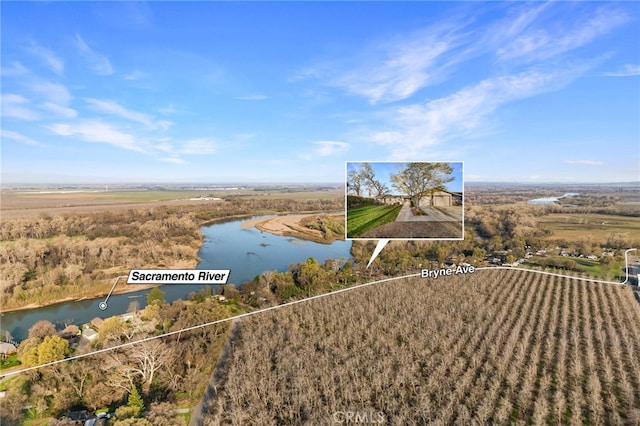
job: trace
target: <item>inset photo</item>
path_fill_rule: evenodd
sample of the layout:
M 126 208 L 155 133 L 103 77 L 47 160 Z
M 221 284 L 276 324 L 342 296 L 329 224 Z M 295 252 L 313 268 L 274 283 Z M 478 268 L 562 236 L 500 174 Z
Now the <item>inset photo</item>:
M 463 162 L 377 162 L 346 162 L 346 239 L 401 239 L 461 240 L 464 236 L 463 187 Z

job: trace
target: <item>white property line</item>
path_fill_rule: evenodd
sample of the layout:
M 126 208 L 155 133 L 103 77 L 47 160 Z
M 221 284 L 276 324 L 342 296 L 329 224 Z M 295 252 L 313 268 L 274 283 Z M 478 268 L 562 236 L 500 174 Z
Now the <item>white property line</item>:
M 497 266 L 492 267 L 479 267 L 475 270 L 493 270 L 497 269 L 506 270 L 517 270 L 521 271 L 532 272 L 544 275 L 554 276 L 573 279 L 583 281 L 606 284 L 623 285 L 626 283 L 626 279 L 624 282 L 611 281 L 599 280 L 588 278 L 580 277 L 569 275 L 565 275 L 532 269 L 513 267 Z
M 569 278 L 572 278 L 577 280 L 584 281 L 607 284 L 624 285 L 629 281 L 629 276 L 628 253 L 631 251 L 636 251 L 636 248 L 631 248 L 624 251 L 625 259 L 625 280 L 621 282 L 613 281 L 598 280 L 589 278 L 579 277 L 548 272 L 532 269 L 513 267 L 496 266 L 492 267 L 482 267 L 474 268 L 477 270 L 482 270 L 501 269 L 510 270 L 508 269 L 533 272 L 546 275 Z
M 327 293 L 325 293 L 303 299 L 297 300 L 283 304 L 261 309 L 214 321 L 146 338 L 134 341 L 127 342 L 119 345 L 90 352 L 39 365 L 29 367 L 4 374 L 0 374 L 0 378 L 8 377 L 14 375 L 73 360 L 75 360 L 102 353 L 135 345 L 141 343 L 178 334 L 183 332 L 190 331 L 230 321 L 236 320 L 270 311 L 325 297 L 385 282 L 412 277 L 419 277 L 420 273 L 384 279 L 361 284 Z
M 625 277 L 625 281 L 622 283 L 626 283 L 629 279 L 629 270 L 628 257 L 628 253 L 631 251 L 635 251 L 638 249 L 634 248 L 629 249 L 625 250 L 625 262 L 626 268 Z M 638 283 L 639 284 L 640 286 L 640 283 Z
M 421 273 L 412 274 L 369 282 L 306 298 L 249 312 L 226 318 L 154 336 L 130 342 L 84 354 L 77 355 L 67 358 L 2 374 L 0 374 L 0 378 L 3 378 L 18 374 L 69 361 L 83 358 L 102 353 L 135 345 L 141 343 L 174 335 L 184 332 L 236 320 L 255 315 L 322 298 L 386 282 L 413 277 L 421 277 Z M 523 268 L 497 266 L 495 267 L 480 267 L 475 269 L 487 271 L 499 269 L 502 270 L 517 270 L 527 272 L 573 279 L 581 281 L 609 284 L 622 285 L 626 283 L 628 278 L 623 282 L 606 281 L 547 272 Z M 637 249 L 630 249 L 625 252 L 625 262 L 627 253 Z

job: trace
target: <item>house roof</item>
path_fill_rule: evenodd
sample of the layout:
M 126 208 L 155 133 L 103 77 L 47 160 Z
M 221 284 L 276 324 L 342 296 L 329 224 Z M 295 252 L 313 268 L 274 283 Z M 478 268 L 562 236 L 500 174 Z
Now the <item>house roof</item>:
M 5 342 L 1 342 L 0 345 L 0 354 L 11 354 L 17 352 L 17 350 L 16 346 L 10 343 Z

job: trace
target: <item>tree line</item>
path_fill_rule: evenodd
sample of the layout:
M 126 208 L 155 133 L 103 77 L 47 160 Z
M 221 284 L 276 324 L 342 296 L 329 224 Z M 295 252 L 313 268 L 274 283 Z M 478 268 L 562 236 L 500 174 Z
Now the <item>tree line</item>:
M 453 170 L 450 164 L 439 162 L 414 162 L 410 163 L 396 163 L 397 172 L 389 175 L 392 187 L 397 191 L 410 197 L 414 206 L 419 206 L 422 198 L 437 191 L 446 190 L 446 184 L 454 180 L 451 174 Z M 347 192 L 359 197 L 367 193 L 370 198 L 383 198 L 392 194 L 385 183 L 376 178 L 374 168 L 371 163 L 363 162 L 359 167 L 349 170 L 347 178 Z
M 6 309 L 16 308 L 33 303 L 45 304 L 68 297 L 90 297 L 107 292 L 114 277 L 131 268 L 158 267 L 169 267 L 179 262 L 196 264 L 198 251 L 203 238 L 200 228 L 205 223 L 233 216 L 287 212 L 332 211 L 342 208 L 342 199 L 310 200 L 250 200 L 233 198 L 228 201 L 182 206 L 167 206 L 54 216 L 44 215 L 33 218 L 4 219 L 0 225 L 0 304 Z M 326 231 L 336 228 L 324 221 L 314 225 Z
M 69 411 L 81 409 L 91 410 L 108 409 L 118 417 L 112 425 L 183 425 L 183 420 L 176 417 L 176 401 L 189 405 L 194 403 L 201 397 L 212 369 L 211 359 L 215 360 L 227 334 L 228 324 L 220 324 L 168 337 L 142 342 L 131 346 L 39 369 L 22 375 L 8 387 L 3 403 L 2 424 L 17 425 L 28 419 L 50 419 L 50 425 L 67 424 L 61 417 Z M 106 319 L 98 329 L 98 336 L 93 342 L 80 344 L 74 336 L 61 337 L 63 333 L 47 320 L 39 321 L 30 328 L 28 338 L 20 344 L 18 355 L 24 366 L 35 365 L 118 345 L 228 317 L 240 312 L 235 302 L 221 303 L 204 290 L 200 295 L 194 294 L 188 302 L 180 300 L 169 304 L 165 302 L 162 294 L 149 297 L 149 306 L 133 315 L 133 319 L 124 320 L 117 316 Z

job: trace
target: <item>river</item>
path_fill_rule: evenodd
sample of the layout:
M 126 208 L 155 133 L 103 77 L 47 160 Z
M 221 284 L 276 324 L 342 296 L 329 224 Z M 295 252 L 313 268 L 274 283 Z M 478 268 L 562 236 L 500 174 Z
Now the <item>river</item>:
M 313 257 L 321 263 L 330 258 L 346 260 L 350 258 L 351 241 L 336 241 L 331 245 L 321 244 L 290 237 L 277 236 L 254 228 L 243 229 L 240 225 L 244 221 L 249 219 L 236 219 L 204 226 L 201 229 L 204 235 L 204 242 L 198 253 L 200 261 L 196 269 L 231 269 L 228 284 L 240 285 L 267 270 L 285 271 L 291 265 Z M 97 316 L 102 318 L 125 313 L 128 309 L 131 302 L 137 301 L 140 309 L 146 305 L 146 294 L 151 290 L 145 290 L 138 292 L 110 296 L 107 311 L 101 311 L 98 306 L 105 298 L 65 302 L 40 308 L 5 313 L 1 318 L 1 328 L 10 332 L 15 339 L 21 340 L 27 337 L 28 329 L 36 322 L 44 319 L 52 322 L 60 328 L 66 322 L 78 325 L 86 323 Z M 165 285 L 160 287 L 165 294 L 165 299 L 169 302 L 179 299 L 186 299 L 189 293 L 203 289 L 203 285 Z M 251 219 L 272 217 L 274 216 L 256 216 Z
M 533 199 L 529 200 L 528 203 L 533 204 L 550 204 L 554 203 L 560 199 L 565 197 L 572 196 L 576 196 L 580 194 L 578 193 L 565 193 L 564 195 L 557 197 L 548 197 Z

